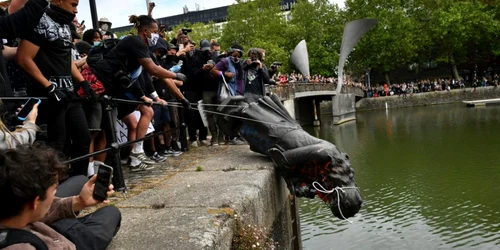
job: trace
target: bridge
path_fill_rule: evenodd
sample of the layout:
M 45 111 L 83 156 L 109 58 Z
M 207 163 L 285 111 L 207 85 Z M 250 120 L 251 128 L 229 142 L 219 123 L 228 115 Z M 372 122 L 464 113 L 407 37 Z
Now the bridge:
M 343 85 L 339 94 L 348 94 L 346 95 L 339 95 L 336 90 L 337 86 L 336 84 L 326 83 L 291 83 L 284 86 L 267 86 L 267 92 L 278 96 L 281 100 L 288 111 L 299 123 L 301 125 L 310 125 L 321 116 L 319 106 L 321 101 L 332 101 L 332 107 L 335 125 L 351 120 L 355 118 L 353 111 L 354 109 L 354 101 L 363 98 L 365 94 L 361 88 L 357 87 Z M 342 105 L 338 105 L 339 101 L 346 103 L 352 102 L 352 109 L 345 110 L 345 108 L 341 108 Z

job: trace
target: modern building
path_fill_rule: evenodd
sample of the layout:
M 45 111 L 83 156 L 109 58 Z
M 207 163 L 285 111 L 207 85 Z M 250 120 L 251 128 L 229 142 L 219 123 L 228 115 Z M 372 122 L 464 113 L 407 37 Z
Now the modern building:
M 182 14 L 167 17 L 159 18 L 157 19 L 160 24 L 163 24 L 169 29 L 179 24 L 187 22 L 192 23 L 208 23 L 212 21 L 216 23 L 223 23 L 227 21 L 228 11 L 228 6 L 224 6 L 222 7 L 214 8 L 205 10 L 193 11 L 188 11 L 186 7 L 184 7 L 184 13 Z M 281 10 L 288 13 L 296 2 L 296 0 L 282 0 Z M 111 32 L 125 32 L 131 30 L 133 27 L 133 25 L 129 25 L 127 26 L 113 28 Z M 149 1 L 146 2 L 148 5 Z M 287 16 L 287 21 L 289 18 Z

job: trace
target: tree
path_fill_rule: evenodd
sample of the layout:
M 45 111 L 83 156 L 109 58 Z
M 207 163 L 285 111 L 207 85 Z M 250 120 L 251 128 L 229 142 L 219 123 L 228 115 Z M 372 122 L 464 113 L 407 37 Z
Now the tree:
M 344 20 L 340 11 L 336 4 L 332 4 L 327 0 L 298 0 L 291 12 L 291 20 L 287 28 L 289 37 L 287 47 L 292 49 L 303 39 L 307 42 L 311 74 L 320 74 L 326 76 L 332 76 L 334 72 L 334 68 L 338 65 L 339 55 L 343 29 L 344 25 Z
M 416 59 L 420 47 L 419 40 L 420 33 L 413 16 L 410 15 L 411 5 L 412 1 L 384 0 L 347 0 L 345 13 L 346 21 L 350 21 L 363 18 L 375 18 L 379 21 L 376 27 L 360 40 L 348 60 L 348 67 L 355 69 L 377 69 L 385 73 L 387 83 L 390 83 L 389 72 Z
M 262 48 L 266 50 L 266 62 L 279 61 L 283 63 L 283 70 L 289 69 L 288 60 L 288 52 L 285 47 L 287 43 L 287 37 L 283 34 L 286 30 L 286 21 L 282 16 L 280 9 L 281 0 L 256 0 L 252 1 L 238 0 L 228 8 L 228 21 L 223 30 L 223 33 L 220 41 L 223 49 L 229 48 L 232 44 L 237 43 L 247 49 L 254 47 L 258 48 Z
M 449 62 L 455 79 L 459 78 L 457 67 L 457 63 L 467 61 L 472 57 L 476 57 L 479 53 L 485 55 L 500 55 L 500 49 L 497 42 L 491 42 L 498 40 L 498 35 L 500 31 L 500 21 L 495 17 L 497 14 L 494 7 L 489 5 L 487 1 L 461 0 L 463 1 L 449 0 L 442 0 L 431 3 L 424 1 L 424 7 L 432 10 L 432 18 L 430 24 L 430 28 L 435 42 L 434 46 L 438 52 L 436 59 Z

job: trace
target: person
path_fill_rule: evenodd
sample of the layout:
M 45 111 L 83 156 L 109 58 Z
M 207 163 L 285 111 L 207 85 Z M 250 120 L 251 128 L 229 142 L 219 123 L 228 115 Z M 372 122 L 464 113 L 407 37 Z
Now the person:
M 157 21 L 150 17 L 145 15 L 137 16 L 133 15 L 128 19 L 134 25 L 137 30 L 137 36 L 126 36 L 115 45 L 102 59 L 89 64 L 93 72 L 106 88 L 106 94 L 123 99 L 138 101 L 141 100 L 146 104 L 150 104 L 158 97 L 154 92 L 150 92 L 151 96 L 147 96 L 142 86 L 140 77 L 143 71 L 160 79 L 173 78 L 183 81 L 187 81 L 185 75 L 178 73 L 174 73 L 159 66 L 152 60 L 149 48 L 156 45 L 159 39 Z M 134 171 L 139 171 L 146 170 L 152 167 L 145 163 L 151 160 L 145 155 L 142 142 L 136 142 L 130 155 L 131 169 Z M 144 138 L 150 123 L 153 116 L 153 110 L 145 105 L 141 105 L 141 117 L 137 125 L 136 137 L 128 140 L 140 139 Z M 118 110 L 118 119 L 124 118 L 135 110 L 137 106 L 127 105 L 129 106 L 122 105 Z M 120 87 L 123 77 L 117 77 L 117 72 L 122 72 L 131 78 L 131 82 L 126 82 L 131 86 L 124 89 Z M 190 103 L 184 97 L 181 101 L 185 107 L 190 107 Z
M 244 91 L 243 70 L 240 59 L 243 55 L 243 47 L 235 43 L 231 47 L 228 53 L 230 55 L 222 59 L 210 70 L 212 77 L 219 79 L 218 100 L 220 103 L 224 100 L 220 97 L 221 89 L 223 86 L 224 88 L 226 81 L 229 88 L 229 93 L 231 96 L 240 95 L 244 95 Z M 217 119 L 218 126 L 225 135 L 226 144 L 241 145 L 245 144 L 245 142 L 238 138 L 238 132 L 229 128 L 227 122 L 223 119 Z
M 116 207 L 112 206 L 103 207 L 83 217 L 77 218 L 78 213 L 86 208 L 98 205 L 102 203 L 108 204 L 110 200 L 99 201 L 93 198 L 93 193 L 97 176 L 92 177 L 83 187 L 78 195 L 62 198 L 56 196 L 56 190 L 59 179 L 64 178 L 64 168 L 60 161 L 55 150 L 37 143 L 32 145 L 24 145 L 14 149 L 0 150 L 0 162 L 2 162 L 2 171 L 0 171 L 0 196 L 4 199 L 9 201 L 9 206 L 0 206 L 0 230 L 7 230 L 8 236 L 14 229 L 23 230 L 42 240 L 48 249 L 106 249 L 118 231 L 121 220 L 121 213 Z M 2 248 L 8 250 L 35 249 L 31 244 L 21 242 Z M 107 189 L 108 197 L 114 193 L 112 184 Z
M 82 36 L 82 40 L 88 43 L 93 46 L 97 46 L 103 39 L 103 36 L 101 32 L 98 31 L 100 30 L 94 29 L 89 29 L 85 31 Z
M 256 102 L 265 95 L 265 84 L 276 84 L 269 76 L 267 67 L 263 64 L 262 59 L 262 50 L 255 48 L 253 48 L 248 51 L 248 55 L 249 59 L 245 60 L 242 65 L 244 72 L 244 78 L 245 86 L 244 95 L 249 102 Z
M 73 159 L 88 154 L 91 138 L 85 115 L 81 103 L 76 101 L 74 80 L 84 90 L 89 97 L 93 92 L 88 82 L 83 77 L 71 59 L 71 51 L 73 46 L 70 26 L 77 12 L 78 1 L 69 0 L 52 1 L 40 19 L 38 26 L 30 32 L 23 35 L 17 54 L 18 64 L 32 77 L 34 84 L 28 90 L 28 96 L 46 96 L 50 99 L 40 104 L 40 115 L 37 121 L 41 124 L 46 122 L 47 126 L 48 141 L 53 147 L 63 153 L 69 153 Z M 88 164 L 85 159 L 72 164 L 70 176 L 87 175 Z
M 89 151 L 91 153 L 105 149 L 106 145 L 106 136 L 104 130 L 102 130 L 102 121 L 103 111 L 102 102 L 97 101 L 83 103 L 83 107 L 89 129 L 91 133 L 91 141 Z M 81 68 L 81 73 L 84 78 L 90 85 L 96 97 L 86 96 L 85 91 L 81 88 L 77 91 L 77 95 L 84 98 L 99 98 L 105 90 L 104 86 L 92 72 L 86 63 Z M 92 176 L 96 171 L 99 165 L 104 164 L 106 157 L 106 153 L 103 153 L 89 158 L 88 176 Z M 74 45 L 82 57 L 86 58 L 92 47 L 87 41 L 80 41 Z
M 219 145 L 219 131 L 217 125 L 217 116 L 212 112 L 216 112 L 217 98 L 217 92 L 219 83 L 217 78 L 216 80 L 210 76 L 210 72 L 216 64 L 220 60 L 219 56 L 220 52 L 220 44 L 214 41 L 210 42 L 210 49 L 211 61 L 209 61 L 203 65 L 204 75 L 204 82 L 202 90 L 203 103 L 209 105 L 204 108 L 208 111 L 206 114 L 208 125 L 209 130 L 212 136 L 211 138 L 210 145 Z M 203 44 L 208 41 L 203 41 L 199 43 L 203 49 Z M 220 135 L 222 136 L 222 132 Z
M 15 148 L 20 145 L 26 144 L 30 144 L 34 143 L 36 139 L 36 135 L 38 128 L 35 123 L 38 115 L 38 104 L 35 104 L 29 114 L 26 118 L 22 125 L 16 127 L 16 130 L 11 132 L 0 118 L 0 150 L 11 149 Z M 4 104 L 0 99 L 0 109 L 4 109 Z
M 13 0 L 8 10 L 9 15 L 0 16 L 0 37 L 6 39 L 15 39 L 23 32 L 33 29 L 38 23 L 38 22 L 44 13 L 45 8 L 48 4 L 46 0 L 34 0 L 30 1 L 26 0 Z M 0 83 L 0 96 L 4 97 L 9 96 L 13 96 L 13 91 L 11 86 L 6 68 L 4 57 L 4 49 L 3 40 L 0 40 Z

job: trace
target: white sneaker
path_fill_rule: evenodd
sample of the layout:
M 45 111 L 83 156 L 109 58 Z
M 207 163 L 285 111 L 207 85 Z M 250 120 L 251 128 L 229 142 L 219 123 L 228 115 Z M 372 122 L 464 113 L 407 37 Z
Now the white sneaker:
M 211 142 L 207 140 L 202 140 L 201 143 L 203 146 L 211 146 Z
M 146 156 L 144 152 L 140 153 L 131 153 L 130 155 L 131 159 L 133 157 L 137 159 L 143 163 L 148 164 L 155 164 L 156 162 L 152 160 L 147 156 Z

